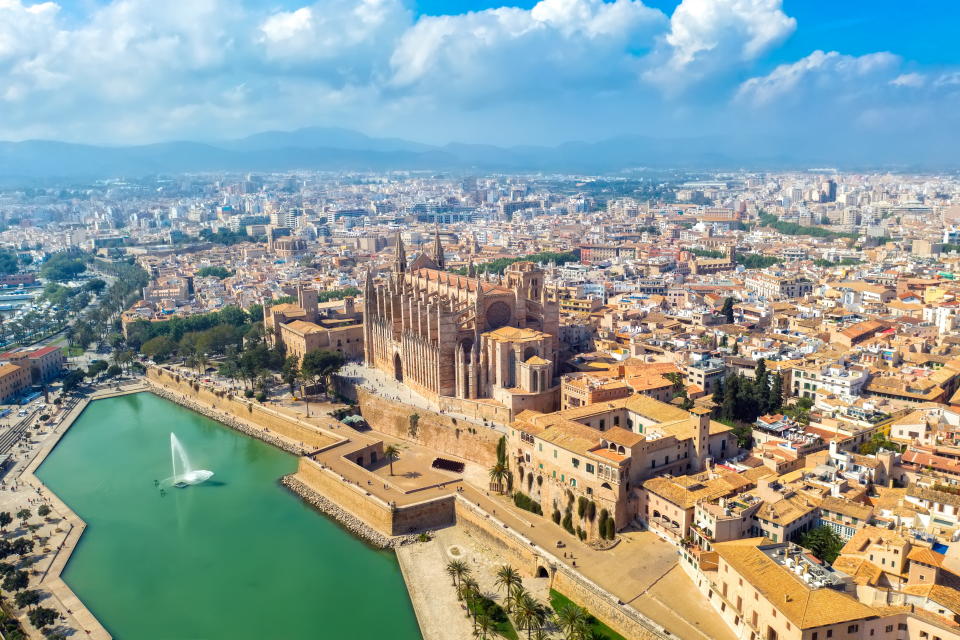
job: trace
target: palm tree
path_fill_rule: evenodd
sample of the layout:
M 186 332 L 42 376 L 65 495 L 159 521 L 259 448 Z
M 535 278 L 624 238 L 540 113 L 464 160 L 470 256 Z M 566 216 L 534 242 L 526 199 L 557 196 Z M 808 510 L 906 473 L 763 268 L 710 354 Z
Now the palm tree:
M 509 474 L 508 468 L 502 463 L 498 462 L 489 469 L 489 476 L 491 481 L 491 485 L 496 487 L 496 488 L 500 493 L 504 493 L 505 482 Z
M 528 636 L 528 640 L 530 640 L 534 630 L 540 630 L 544 625 L 548 617 L 548 609 L 534 598 L 526 591 L 519 593 L 515 602 L 515 616 L 519 627 L 527 630 Z
M 474 628 L 476 629 L 478 613 L 475 599 L 479 592 L 479 584 L 472 577 L 466 576 L 461 581 L 459 589 L 459 597 L 466 603 L 467 607 L 468 615 L 473 617 Z
M 398 459 L 400 455 L 400 450 L 397 446 L 393 445 L 388 445 L 384 450 L 384 457 L 389 461 L 390 469 L 390 476 L 394 475 L 393 470 L 393 465 L 394 461 Z
M 459 584 L 462 579 L 470 575 L 470 570 L 467 564 L 461 560 L 454 560 L 447 563 L 446 570 L 454 581 L 454 586 L 459 588 Z
M 522 579 L 519 573 L 509 565 L 503 565 L 497 569 L 496 574 L 495 586 L 503 588 L 506 592 L 506 607 L 507 611 L 511 611 L 511 605 L 514 589 L 522 585 Z
M 567 604 L 559 609 L 556 613 L 556 617 L 557 625 L 564 634 L 565 640 L 578 640 L 583 637 L 584 633 L 588 628 L 588 618 L 586 610 L 579 606 L 574 604 Z
M 482 640 L 486 640 L 491 632 L 495 632 L 495 625 L 490 616 L 484 613 L 477 616 L 473 636 Z

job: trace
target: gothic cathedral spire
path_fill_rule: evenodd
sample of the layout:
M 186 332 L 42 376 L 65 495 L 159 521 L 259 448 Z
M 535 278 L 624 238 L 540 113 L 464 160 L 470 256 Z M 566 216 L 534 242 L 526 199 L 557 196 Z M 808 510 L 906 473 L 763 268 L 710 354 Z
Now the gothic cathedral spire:
M 445 268 L 445 260 L 443 247 L 441 241 L 439 230 L 438 226 L 435 231 L 434 254 L 434 261 L 439 269 L 444 272 Z
M 395 262 L 395 272 L 402 273 L 406 272 L 407 262 L 404 244 L 399 229 L 396 235 L 395 253 L 396 255 Z

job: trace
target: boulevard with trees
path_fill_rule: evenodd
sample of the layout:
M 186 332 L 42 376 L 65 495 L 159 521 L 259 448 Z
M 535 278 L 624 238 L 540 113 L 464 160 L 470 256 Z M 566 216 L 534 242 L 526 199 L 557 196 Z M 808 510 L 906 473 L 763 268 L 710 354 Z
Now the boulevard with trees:
M 45 554 L 50 551 L 44 547 L 47 538 L 38 535 L 39 525 L 29 523 L 34 513 L 25 507 L 15 514 L 20 523 L 18 527 L 10 532 L 7 528 L 14 522 L 14 516 L 7 512 L 0 512 L 0 591 L 0 631 L 7 640 L 22 640 L 28 637 L 16 616 L 18 609 L 20 615 L 25 614 L 30 623 L 47 638 L 52 640 L 65 639 L 75 631 L 58 623 L 59 613 L 55 610 L 41 605 L 46 597 L 42 590 L 30 588 L 30 568 L 41 559 L 33 554 L 39 545 Z M 37 510 L 37 515 L 49 523 L 51 511 L 47 505 L 41 505 Z

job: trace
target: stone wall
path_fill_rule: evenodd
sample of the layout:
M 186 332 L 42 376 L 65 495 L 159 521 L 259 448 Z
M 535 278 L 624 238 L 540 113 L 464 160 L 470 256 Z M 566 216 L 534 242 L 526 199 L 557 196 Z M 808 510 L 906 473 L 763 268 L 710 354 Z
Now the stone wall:
M 487 467 L 496 463 L 496 446 L 501 434 L 495 430 L 421 408 L 382 398 L 363 389 L 357 389 L 361 414 L 374 430 L 396 437 L 418 443 L 441 453 L 477 463 Z M 419 416 L 415 434 L 411 432 L 410 417 L 413 413 Z
M 515 568 L 523 575 L 532 577 L 537 575 L 537 569 L 542 566 L 549 572 L 551 568 L 546 560 L 539 555 L 532 547 L 522 542 L 518 537 L 512 536 L 503 528 L 503 524 L 493 518 L 478 508 L 473 508 L 463 503 L 465 499 L 457 502 L 456 509 L 456 520 L 457 526 L 462 528 L 471 535 L 477 538 L 484 544 L 495 549 Z
M 506 425 L 512 421 L 511 410 L 506 406 L 488 401 L 465 399 L 453 397 L 440 397 L 438 401 L 442 410 L 459 413 L 480 420 L 487 420 Z
M 455 522 L 455 498 L 451 495 L 398 507 L 394 507 L 369 493 L 361 487 L 346 481 L 333 471 L 306 457 L 301 457 L 295 478 L 311 489 L 372 527 L 381 534 L 388 536 L 400 536 L 448 526 Z
M 554 576 L 552 588 L 561 593 L 577 604 L 587 609 L 589 613 L 618 633 L 632 640 L 654 640 L 670 637 L 670 634 L 651 621 L 645 624 L 640 622 L 642 614 L 627 610 L 626 605 L 619 605 L 613 597 L 596 587 L 592 587 L 586 580 L 575 575 L 563 566 Z
M 232 398 L 228 395 L 221 396 L 201 385 L 196 389 L 193 382 L 182 377 L 178 380 L 176 374 L 157 367 L 149 367 L 146 376 L 149 380 L 167 389 L 187 396 L 204 407 L 209 407 L 225 411 L 240 419 L 253 422 L 268 428 L 278 434 L 297 442 L 302 442 L 306 448 L 318 449 L 337 442 L 337 438 L 324 432 L 319 428 L 299 421 L 293 418 L 277 414 L 255 403 L 236 396 Z

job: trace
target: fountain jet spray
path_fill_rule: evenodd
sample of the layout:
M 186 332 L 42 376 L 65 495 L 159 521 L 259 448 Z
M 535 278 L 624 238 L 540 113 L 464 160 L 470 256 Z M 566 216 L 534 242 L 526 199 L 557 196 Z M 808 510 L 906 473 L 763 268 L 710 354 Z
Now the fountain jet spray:
M 170 480 L 172 485 L 181 488 L 191 485 L 199 484 L 207 480 L 214 475 L 212 471 L 200 469 L 194 469 L 182 444 L 172 431 L 170 435 L 171 451 L 172 476 Z

